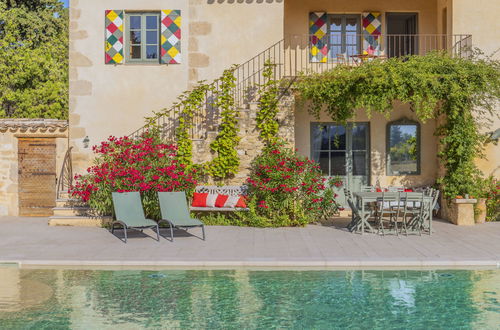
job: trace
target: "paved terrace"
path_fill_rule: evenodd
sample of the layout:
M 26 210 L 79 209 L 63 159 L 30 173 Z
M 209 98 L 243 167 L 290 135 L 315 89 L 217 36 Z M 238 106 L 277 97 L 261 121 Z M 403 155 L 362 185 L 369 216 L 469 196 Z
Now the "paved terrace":
M 97 266 L 101 265 L 126 266 L 234 267 L 238 266 L 307 267 L 431 267 L 500 266 L 500 223 L 489 223 L 472 227 L 460 227 L 441 221 L 434 221 L 435 234 L 405 237 L 351 234 L 342 228 L 348 223 L 346 219 L 338 220 L 329 225 L 311 225 L 304 228 L 291 228 L 269 229 L 229 227 L 207 227 L 207 242 L 179 231 L 173 243 L 161 237 L 160 243 L 144 234 L 154 234 L 149 230 L 144 233 L 130 231 L 129 242 L 125 244 L 106 230 L 101 228 L 49 227 L 45 218 L 30 218 L 0 217 L 0 262 L 18 262 L 22 265 L 78 265 Z M 198 235 L 201 230 L 193 228 L 192 233 Z M 167 230 L 162 230 L 162 235 L 168 237 Z

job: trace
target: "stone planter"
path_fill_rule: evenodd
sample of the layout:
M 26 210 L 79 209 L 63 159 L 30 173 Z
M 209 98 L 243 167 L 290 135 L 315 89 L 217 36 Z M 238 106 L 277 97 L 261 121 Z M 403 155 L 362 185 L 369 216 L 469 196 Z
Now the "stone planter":
M 482 198 L 479 198 L 477 202 L 475 208 L 475 223 L 479 223 L 481 224 L 486 222 L 487 210 L 486 203 L 486 199 Z
M 474 205 L 478 201 L 475 199 L 453 199 L 451 202 L 451 209 L 449 213 L 449 221 L 459 226 L 471 226 L 475 225 L 474 209 Z

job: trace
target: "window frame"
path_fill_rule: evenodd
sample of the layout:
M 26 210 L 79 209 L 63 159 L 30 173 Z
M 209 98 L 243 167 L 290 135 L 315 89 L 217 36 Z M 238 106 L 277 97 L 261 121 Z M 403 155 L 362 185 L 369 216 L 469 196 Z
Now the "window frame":
M 161 13 L 154 11 L 129 11 L 125 13 L 125 33 L 124 40 L 125 64 L 161 64 L 161 49 L 160 45 L 161 35 Z M 138 29 L 131 29 L 130 20 L 132 16 L 141 16 L 141 45 L 140 43 L 141 51 L 141 59 L 136 59 L 132 58 L 130 53 L 132 45 L 130 38 L 130 32 Z M 147 47 L 153 45 L 147 43 L 147 31 L 155 31 L 152 29 L 147 29 L 146 22 L 146 16 L 157 16 L 157 42 L 155 45 L 157 48 L 157 59 L 148 59 L 146 56 Z
M 421 175 L 421 126 L 419 122 L 405 118 L 393 121 L 387 123 L 386 130 L 386 176 L 396 176 L 417 175 Z M 390 154 L 390 139 L 391 133 L 390 131 L 392 126 L 416 126 L 416 139 L 417 147 L 416 145 L 417 155 L 417 167 L 416 171 L 412 172 L 407 172 L 393 171 L 391 167 Z
M 328 41 L 328 45 L 329 59 L 335 61 L 338 54 L 332 54 L 332 46 L 336 47 L 340 46 L 341 54 L 345 54 L 348 56 L 355 55 L 357 54 L 346 54 L 348 48 L 355 46 L 357 46 L 356 53 L 360 54 L 362 50 L 362 23 L 361 14 L 327 14 Z M 351 43 L 347 43 L 347 18 L 355 18 L 357 21 L 356 38 L 357 42 L 356 45 Z M 332 28 L 331 21 L 335 18 L 341 18 L 341 27 L 340 31 L 333 31 Z M 332 35 L 338 34 L 340 33 L 341 40 L 340 43 L 332 43 Z
M 326 177 L 366 177 L 369 183 L 371 176 L 371 126 L 370 122 L 362 121 L 357 122 L 348 122 L 344 124 L 339 122 L 310 122 L 310 139 L 309 143 L 310 147 L 310 159 L 314 159 L 314 152 L 327 152 L 329 155 L 328 174 L 322 174 Z M 314 133 L 314 128 L 322 126 L 341 126 L 345 128 L 346 140 L 345 149 L 332 149 L 331 144 L 331 140 L 329 140 L 329 149 L 315 149 L 313 145 Z M 332 175 L 331 170 L 331 161 L 333 152 L 345 152 L 345 175 L 336 174 Z M 366 129 L 365 133 L 366 149 L 354 149 L 352 143 L 353 145 L 352 135 L 354 126 L 364 125 Z M 365 152 L 365 175 L 354 174 L 354 152 Z

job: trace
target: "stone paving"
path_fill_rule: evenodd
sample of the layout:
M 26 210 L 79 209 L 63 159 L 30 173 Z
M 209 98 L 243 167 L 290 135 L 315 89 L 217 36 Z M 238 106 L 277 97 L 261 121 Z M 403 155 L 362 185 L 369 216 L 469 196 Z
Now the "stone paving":
M 0 217 L 0 263 L 18 262 L 23 266 L 33 265 L 60 266 L 66 265 L 95 266 L 103 265 L 116 266 L 170 266 L 193 267 L 235 267 L 239 266 L 258 267 L 438 267 L 456 267 L 477 266 L 500 267 L 500 223 L 490 223 L 468 227 L 459 227 L 437 219 L 434 224 L 435 233 L 431 236 L 426 235 L 405 237 L 351 234 L 344 229 L 348 219 L 335 220 L 332 225 L 311 225 L 304 228 L 287 228 L 271 229 L 210 226 L 206 228 L 207 240 L 203 240 L 177 230 L 174 243 L 162 237 L 158 243 L 152 231 L 139 232 L 131 231 L 127 245 L 104 228 L 48 227 L 46 218 Z M 201 235 L 200 229 L 192 229 L 191 234 Z M 166 228 L 161 234 L 168 237 Z

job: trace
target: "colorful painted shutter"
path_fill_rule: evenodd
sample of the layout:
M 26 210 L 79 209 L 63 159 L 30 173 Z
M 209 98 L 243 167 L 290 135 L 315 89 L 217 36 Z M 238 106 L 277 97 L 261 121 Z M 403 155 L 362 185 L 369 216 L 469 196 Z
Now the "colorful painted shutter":
M 119 64 L 123 63 L 123 34 L 124 10 L 105 10 L 105 26 L 106 32 L 105 55 L 105 64 Z
M 161 62 L 165 64 L 180 64 L 182 59 L 181 56 L 181 10 L 162 10 L 161 15 Z
M 381 52 L 381 41 L 382 17 L 380 12 L 366 12 L 362 14 L 363 36 L 363 53 L 368 54 L 379 55 Z
M 327 16 L 326 12 L 311 12 L 309 17 L 310 51 L 310 61 L 314 63 L 326 63 L 328 58 L 328 49 L 327 22 Z

